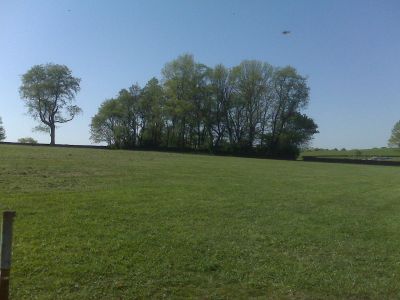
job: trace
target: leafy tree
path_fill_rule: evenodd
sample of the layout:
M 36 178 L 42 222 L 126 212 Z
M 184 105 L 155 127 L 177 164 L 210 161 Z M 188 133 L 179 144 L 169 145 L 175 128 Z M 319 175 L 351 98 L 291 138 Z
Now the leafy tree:
M 143 126 L 143 120 L 140 113 L 139 108 L 139 103 L 141 96 L 141 90 L 140 85 L 134 84 L 128 90 L 124 89 L 120 91 L 118 97 L 116 99 L 120 106 L 121 112 L 121 118 L 120 120 L 122 125 L 121 134 L 121 144 L 124 148 L 135 147 L 139 141 L 141 137 L 140 136 L 141 129 Z
M 143 122 L 143 126 L 141 132 L 141 141 L 143 145 L 150 146 L 160 146 L 162 143 L 162 137 L 165 124 L 164 109 L 165 111 L 165 100 L 164 91 L 162 87 L 159 83 L 158 79 L 152 77 L 148 82 L 144 88 L 143 88 L 139 103 L 139 109 Z
M 5 130 L 2 124 L 3 124 L 2 121 L 1 116 L 0 119 L 0 141 L 3 141 L 6 137 Z
M 38 143 L 37 140 L 36 140 L 31 137 L 24 137 L 26 138 L 22 138 L 18 139 L 18 142 L 24 144 L 36 144 Z
M 291 67 L 286 67 L 284 68 L 276 69 L 272 78 L 273 102 L 271 112 L 271 132 L 268 141 L 268 146 L 273 153 L 275 148 L 277 148 L 280 143 L 281 136 L 291 119 L 302 109 L 306 108 L 309 101 L 309 89 L 306 78 L 299 75 L 295 69 Z
M 400 121 L 398 121 L 394 126 L 392 130 L 391 136 L 388 143 L 390 147 L 400 147 Z
M 121 90 L 117 98 L 109 99 L 102 103 L 96 115 L 92 119 L 91 126 L 91 140 L 96 143 L 105 142 L 109 145 L 119 148 L 131 148 L 136 146 L 140 140 L 140 136 L 143 126 L 143 121 L 139 109 L 139 101 L 141 96 L 141 88 L 137 85 L 133 85 L 129 90 L 125 89 Z
M 314 134 L 318 133 L 318 127 L 313 120 L 304 114 L 299 114 L 301 113 L 295 112 L 289 119 L 282 133 L 281 139 L 284 139 L 287 144 L 293 145 L 299 148 L 303 148 L 309 143 L 312 138 Z
M 99 109 L 97 114 L 92 118 L 91 125 L 91 140 L 96 143 L 105 142 L 109 145 L 114 145 L 117 147 L 121 147 L 123 143 L 122 138 L 123 127 L 124 127 L 122 122 L 123 112 L 122 106 L 117 99 L 109 99 L 102 103 Z
M 50 145 L 55 145 L 55 134 L 56 124 L 66 123 L 72 120 L 81 110 L 79 107 L 73 104 L 76 96 L 80 89 L 80 79 L 72 76 L 71 70 L 66 65 L 50 64 L 43 65 L 35 65 L 22 76 L 22 84 L 20 88 L 20 95 L 25 100 L 25 104 L 28 109 L 28 113 L 41 124 L 36 129 L 42 131 L 49 132 L 51 139 Z
M 231 70 L 220 64 L 213 69 L 211 73 L 211 103 L 209 119 L 211 124 L 211 134 L 213 137 L 213 147 L 217 149 L 228 135 L 229 143 L 233 143 L 233 132 L 229 116 L 230 111 L 232 106 L 232 102 L 234 94 L 234 84 Z
M 207 66 L 195 62 L 192 55 L 186 54 L 179 57 L 171 62 L 166 64 L 162 71 L 166 98 L 166 111 L 168 112 L 170 120 L 168 131 L 169 139 L 168 143 L 173 142 L 179 147 L 186 147 L 190 146 L 197 149 L 202 145 L 205 140 L 208 131 L 206 117 L 208 110 L 208 86 L 210 70 Z
M 236 137 L 239 143 L 246 146 L 249 149 L 253 147 L 255 143 L 255 140 L 259 134 L 261 129 L 264 129 L 268 110 L 269 110 L 271 100 L 269 96 L 271 87 L 270 83 L 273 73 L 273 68 L 268 64 L 253 60 L 252 61 L 244 60 L 239 66 L 235 67 L 232 71 L 235 77 L 237 96 L 240 100 L 237 102 L 239 106 L 235 113 L 241 112 L 242 118 L 238 117 L 234 123 L 236 127 Z

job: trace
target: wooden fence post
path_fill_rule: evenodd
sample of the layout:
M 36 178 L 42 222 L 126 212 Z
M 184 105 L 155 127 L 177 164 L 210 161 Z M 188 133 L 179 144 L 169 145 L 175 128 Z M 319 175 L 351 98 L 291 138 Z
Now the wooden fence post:
M 16 214 L 15 211 L 4 211 L 3 214 L 2 232 L 1 247 L 0 275 L 0 300 L 9 300 L 9 285 L 11 264 L 12 246 L 12 232 L 13 220 Z

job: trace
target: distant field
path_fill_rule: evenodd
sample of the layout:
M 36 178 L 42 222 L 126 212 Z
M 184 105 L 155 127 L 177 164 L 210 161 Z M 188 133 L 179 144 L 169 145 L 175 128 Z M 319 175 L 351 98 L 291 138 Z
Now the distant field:
M 337 157 L 360 158 L 367 158 L 375 156 L 382 157 L 391 157 L 392 160 L 400 160 L 400 148 L 375 148 L 371 149 L 347 150 L 317 150 L 305 151 L 301 153 L 301 156 L 311 156 L 330 157 L 332 156 Z
M 400 297 L 400 184 L 400 168 L 375 166 L 315 163 L 149 152 L 10 146 L 0 145 L 0 205 L 3 210 L 9 208 L 17 210 L 12 271 L 12 299 L 140 299 L 144 298 L 257 299 L 283 298 L 290 299 L 383 299 Z

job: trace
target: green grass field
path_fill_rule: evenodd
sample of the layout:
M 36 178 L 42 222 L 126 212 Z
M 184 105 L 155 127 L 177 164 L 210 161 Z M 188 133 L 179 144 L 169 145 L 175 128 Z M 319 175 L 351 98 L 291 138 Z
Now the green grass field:
M 313 163 L 150 152 L 119 151 L 0 145 L 0 208 L 16 210 L 11 290 L 13 299 L 179 299 L 184 298 L 207 299 L 329 299 L 342 298 L 365 299 L 400 298 L 400 167 Z
M 376 156 L 379 157 L 389 157 L 393 160 L 400 160 L 400 148 L 371 148 L 373 149 L 345 150 L 312 150 L 304 151 L 300 156 L 309 156 L 332 157 L 355 158 L 368 158 Z

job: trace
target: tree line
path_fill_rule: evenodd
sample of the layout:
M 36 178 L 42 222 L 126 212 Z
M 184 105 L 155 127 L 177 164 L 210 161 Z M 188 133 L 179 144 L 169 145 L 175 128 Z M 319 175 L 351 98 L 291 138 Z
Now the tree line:
M 136 84 L 127 89 L 122 89 L 116 97 L 103 102 L 90 124 L 91 140 L 97 143 L 105 142 L 112 148 L 168 148 L 222 153 L 293 157 L 298 154 L 299 148 L 307 144 L 318 131 L 316 123 L 302 112 L 307 107 L 309 100 L 309 90 L 307 79 L 290 66 L 282 68 L 272 66 L 267 63 L 246 60 L 234 67 L 228 68 L 220 64 L 212 68 L 195 61 L 192 55 L 182 55 L 164 66 L 161 80 L 152 77 L 143 88 Z M 80 89 L 80 78 L 74 77 L 66 65 L 51 64 L 35 65 L 23 75 L 20 93 L 30 115 L 39 123 L 35 130 L 48 132 L 51 139 L 50 144 L 55 144 L 55 132 L 57 125 L 71 121 L 82 110 L 73 102 Z M 400 121 L 394 125 L 388 144 L 393 147 L 400 147 Z M 7 137 L 0 116 L 0 142 Z M 22 143 L 34 143 L 33 138 L 21 138 Z
M 192 55 L 183 55 L 165 65 L 162 71 L 161 81 L 156 78 L 151 78 L 143 88 L 136 84 L 126 89 L 122 89 L 116 98 L 104 100 L 90 124 L 91 140 L 97 143 L 105 142 L 110 146 L 117 148 L 172 148 L 184 150 L 207 151 L 218 153 L 245 154 L 272 156 L 296 157 L 301 146 L 309 142 L 313 135 L 318 132 L 316 123 L 302 112 L 309 104 L 309 89 L 306 78 L 302 76 L 292 67 L 274 67 L 267 63 L 253 60 L 246 60 L 234 67 L 228 68 L 220 64 L 212 68 L 195 61 Z
M 151 78 L 143 88 L 136 84 L 121 90 L 115 98 L 104 100 L 90 124 L 91 140 L 96 143 L 106 142 L 110 147 L 127 149 L 136 148 L 166 149 L 204 151 L 218 153 L 289 157 L 293 158 L 297 156 L 301 147 L 309 142 L 317 131 L 317 126 L 313 120 L 303 113 L 309 102 L 309 88 L 306 77 L 302 76 L 292 67 L 275 67 L 267 63 L 254 60 L 244 60 L 239 65 L 229 68 L 221 64 L 212 68 L 195 61 L 192 55 L 185 54 L 166 64 L 162 70 L 162 79 Z M 55 144 L 55 132 L 57 125 L 68 122 L 82 111 L 75 103 L 75 97 L 80 89 L 80 79 L 73 76 L 71 70 L 64 65 L 46 64 L 34 66 L 23 75 L 20 93 L 30 115 L 40 124 L 35 129 L 48 132 L 51 138 L 51 144 Z

